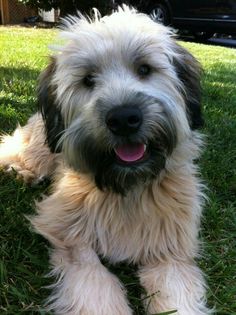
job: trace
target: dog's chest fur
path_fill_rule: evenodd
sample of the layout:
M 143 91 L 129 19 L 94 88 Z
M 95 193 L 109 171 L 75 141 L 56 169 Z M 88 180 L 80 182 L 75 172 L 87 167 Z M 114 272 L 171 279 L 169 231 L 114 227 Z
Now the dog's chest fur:
M 150 262 L 155 259 L 163 260 L 171 253 L 174 258 L 195 256 L 197 249 L 196 235 L 198 231 L 200 212 L 199 200 L 200 194 L 197 181 L 194 175 L 189 174 L 189 169 L 181 169 L 174 175 L 166 175 L 162 182 L 155 181 L 145 188 L 136 188 L 128 193 L 126 197 L 109 192 L 102 192 L 95 187 L 87 177 L 78 175 L 70 170 L 62 179 L 57 182 L 55 192 L 50 196 L 38 204 L 39 215 L 34 220 L 34 224 L 41 234 L 45 235 L 52 243 L 68 246 L 81 243 L 94 248 L 98 253 L 114 262 L 118 262 L 126 260 L 133 262 Z

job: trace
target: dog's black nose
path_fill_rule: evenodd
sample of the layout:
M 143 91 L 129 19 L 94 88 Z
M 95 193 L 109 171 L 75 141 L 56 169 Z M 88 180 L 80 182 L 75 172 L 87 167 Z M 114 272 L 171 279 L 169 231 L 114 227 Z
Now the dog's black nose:
M 106 117 L 106 123 L 108 127 L 114 134 L 122 136 L 127 136 L 133 133 L 137 132 L 142 123 L 142 113 L 140 109 L 133 106 L 121 106 L 113 109 L 109 111 Z

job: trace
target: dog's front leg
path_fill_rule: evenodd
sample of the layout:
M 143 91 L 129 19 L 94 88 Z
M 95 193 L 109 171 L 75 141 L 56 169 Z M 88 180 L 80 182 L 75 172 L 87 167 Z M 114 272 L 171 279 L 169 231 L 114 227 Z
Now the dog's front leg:
M 49 309 L 54 311 L 55 314 L 72 315 L 131 315 L 132 313 L 125 295 L 125 291 L 118 279 L 103 266 L 95 252 L 91 249 L 78 247 L 77 246 L 69 249 L 55 249 L 51 259 L 53 267 L 53 274 L 57 276 L 58 281 L 54 284 L 54 288 L 51 296 L 49 299 Z
M 183 262 L 172 261 L 159 263 L 146 266 L 141 269 L 139 274 L 141 283 L 146 290 L 147 294 L 147 298 L 144 301 L 148 314 L 154 314 L 166 311 L 173 311 L 173 314 L 178 315 L 206 315 L 211 313 L 206 307 L 204 298 L 205 286 L 202 274 L 199 268 L 194 263 L 188 262 Z

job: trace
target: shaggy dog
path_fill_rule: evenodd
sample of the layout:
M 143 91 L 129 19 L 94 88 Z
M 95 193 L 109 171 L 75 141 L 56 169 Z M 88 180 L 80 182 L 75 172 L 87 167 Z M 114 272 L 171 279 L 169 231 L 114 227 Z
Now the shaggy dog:
M 99 257 L 106 257 L 111 263 L 124 262 L 138 265 L 140 282 L 149 297 L 144 299 L 149 315 L 165 311 L 177 310 L 177 315 L 205 315 L 210 313 L 205 304 L 204 294 L 205 286 L 202 273 L 194 262 L 198 252 L 198 236 L 203 196 L 194 160 L 200 156 L 201 136 L 196 130 L 202 123 L 200 104 L 199 64 L 192 55 L 176 43 L 169 29 L 154 22 L 147 16 L 124 6 L 109 16 L 101 18 L 96 10 L 93 18 L 80 16 L 66 18 L 61 35 L 64 39 L 64 43 L 53 56 L 49 65 L 40 77 L 38 95 L 41 112 L 33 116 L 25 127 L 19 127 L 12 136 L 3 136 L 0 151 L 0 163 L 7 169 L 14 169 L 27 181 L 35 181 L 54 174 L 53 193 L 37 204 L 37 214 L 32 220 L 35 229 L 51 242 L 53 249 L 51 256 L 52 272 L 56 279 L 49 302 L 49 308 L 57 314 L 78 315 L 128 315 L 132 314 L 123 286 L 115 276 L 102 265 Z

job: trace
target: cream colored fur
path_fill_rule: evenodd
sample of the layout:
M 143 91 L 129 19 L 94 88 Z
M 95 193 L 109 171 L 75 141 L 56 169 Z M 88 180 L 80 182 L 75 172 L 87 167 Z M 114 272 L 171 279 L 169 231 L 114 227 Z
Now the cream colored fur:
M 168 30 L 161 26 L 156 26 L 161 34 L 157 38 L 153 22 L 143 15 L 137 16 L 127 8 L 104 19 L 105 24 L 100 22 L 98 18 L 92 23 L 83 20 L 73 19 L 64 34 L 68 42 L 57 57 L 58 73 L 52 78 L 59 89 L 55 92 L 69 131 L 73 133 L 78 119 L 78 114 L 83 108 L 82 118 L 95 127 L 90 129 L 92 133 L 97 133 L 102 137 L 104 130 L 98 128 L 96 119 L 93 114 L 94 100 L 97 96 L 90 97 L 87 92 L 78 93 L 72 81 L 77 70 L 75 63 L 76 58 L 83 56 L 93 58 L 98 57 L 89 45 L 96 39 L 102 38 L 102 42 L 97 41 L 93 43 L 100 46 L 101 54 L 108 55 L 103 60 L 105 67 L 117 61 L 125 72 L 114 78 L 110 69 L 101 79 L 109 84 L 102 87 L 100 92 L 104 97 L 112 89 L 118 95 L 111 95 L 111 99 L 124 94 L 127 86 L 136 91 L 141 90 L 165 100 L 176 114 L 175 119 L 178 129 L 178 143 L 172 154 L 167 160 L 166 167 L 157 178 L 145 184 L 141 182 L 129 191 L 125 196 L 109 191 L 102 191 L 98 189 L 91 175 L 77 172 L 67 167 L 63 154 L 52 154 L 45 143 L 45 133 L 41 115 L 37 114 L 31 118 L 25 127 L 18 127 L 12 136 L 3 136 L 0 148 L 0 163 L 7 170 L 14 168 L 25 181 L 36 181 L 42 177 L 54 174 L 53 192 L 36 204 L 37 214 L 32 220 L 35 230 L 49 240 L 53 247 L 51 258 L 52 273 L 56 278 L 48 308 L 61 315 L 131 315 L 132 311 L 127 300 L 125 291 L 120 281 L 101 264 L 98 255 L 108 258 L 113 263 L 125 261 L 138 264 L 140 281 L 150 298 L 144 299 L 148 314 L 176 310 L 178 315 L 206 315 L 211 313 L 205 305 L 205 283 L 202 273 L 194 262 L 199 250 L 198 237 L 203 199 L 202 186 L 197 177 L 197 169 L 193 161 L 199 156 L 201 145 L 201 136 L 196 132 L 191 131 L 188 125 L 184 101 L 179 92 L 183 88 L 170 62 L 177 54 Z M 131 34 L 137 34 L 137 40 L 153 41 L 152 46 L 159 51 L 159 60 L 154 60 L 164 67 L 151 82 L 142 83 L 126 76 L 126 64 L 122 66 L 119 47 L 123 39 L 122 33 L 128 46 Z M 130 25 L 130 34 L 120 32 L 125 23 Z M 71 157 L 73 151 L 65 145 L 64 149 L 67 155 Z M 115 56 L 110 53 L 114 49 L 112 40 L 117 44 Z M 148 33 L 148 40 L 142 35 Z M 127 51 L 134 49 L 127 46 Z
M 25 182 L 29 183 L 36 184 L 46 177 L 50 176 L 54 173 L 56 166 L 56 162 L 58 155 L 51 154 L 49 149 L 45 142 L 45 134 L 43 121 L 41 115 L 35 113 L 29 120 L 26 126 L 22 127 L 20 126 L 14 131 L 13 135 L 6 135 L 1 137 L 0 154 L 0 165 L 4 167 L 6 171 L 11 172 L 9 171 L 15 170 L 19 177 L 23 178 Z

